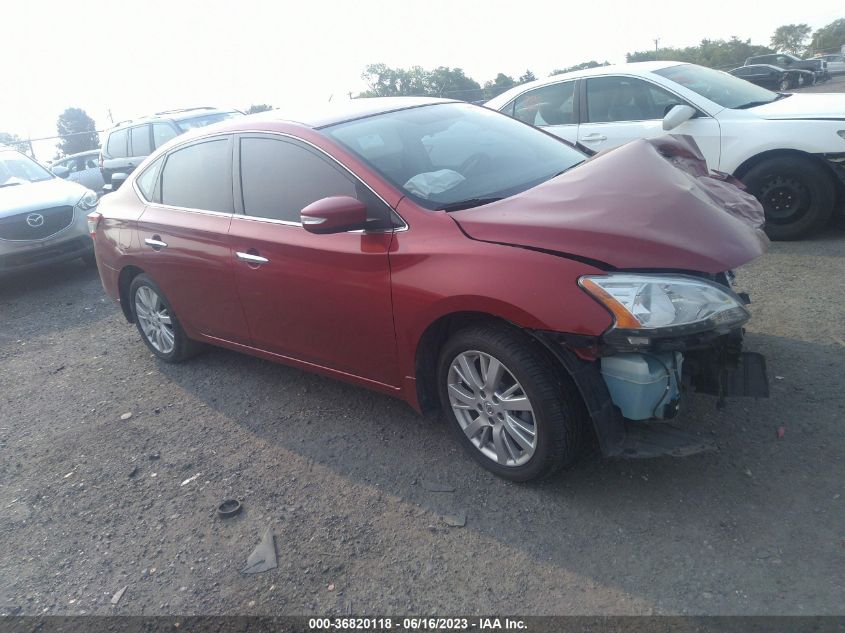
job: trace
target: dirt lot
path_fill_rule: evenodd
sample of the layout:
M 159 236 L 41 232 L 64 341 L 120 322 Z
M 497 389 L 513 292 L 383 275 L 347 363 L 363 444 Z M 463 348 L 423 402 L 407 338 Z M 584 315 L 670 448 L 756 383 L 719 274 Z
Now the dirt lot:
M 775 244 L 768 255 L 739 272 L 739 281 L 755 298 L 748 347 L 768 355 L 773 398 L 734 402 L 720 412 L 708 398 L 686 400 L 683 424 L 718 439 L 718 453 L 679 459 L 604 461 L 594 456 L 552 482 L 521 486 L 498 480 L 467 459 L 439 420 L 417 416 L 400 401 L 228 351 L 212 350 L 179 367 L 157 363 L 104 294 L 95 272 L 76 262 L 0 283 L 0 613 L 197 614 L 224 613 L 523 613 L 843 614 L 845 602 L 845 483 L 842 454 L 845 443 L 845 323 L 845 231 L 833 228 L 827 236 L 810 241 Z M 275 570 L 249 577 L 238 574 L 268 525 L 275 533 L 280 565 Z M 213 509 L 227 496 L 242 499 L 244 512 L 232 520 L 217 519 Z M 466 527 L 448 527 L 441 516 L 465 511 Z M 428 492 L 428 481 L 448 484 L 455 492 Z M 109 604 L 114 592 L 129 585 L 118 606 Z

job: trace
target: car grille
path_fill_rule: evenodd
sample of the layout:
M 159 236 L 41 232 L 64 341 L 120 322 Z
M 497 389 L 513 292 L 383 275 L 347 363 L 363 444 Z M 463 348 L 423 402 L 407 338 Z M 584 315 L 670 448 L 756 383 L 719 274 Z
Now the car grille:
M 36 240 L 46 238 L 70 226 L 73 220 L 74 210 L 73 206 L 61 206 L 37 210 L 6 217 L 0 218 L 0 239 L 11 240 Z

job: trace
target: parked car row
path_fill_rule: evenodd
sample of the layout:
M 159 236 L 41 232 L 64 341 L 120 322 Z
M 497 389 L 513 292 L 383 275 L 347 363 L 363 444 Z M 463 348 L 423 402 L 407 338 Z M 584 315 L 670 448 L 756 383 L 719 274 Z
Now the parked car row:
M 729 71 L 733 75 L 757 85 L 779 91 L 784 91 L 809 85 L 813 85 L 816 81 L 815 76 L 810 70 L 792 69 L 788 70 L 769 64 L 753 64 L 739 67 Z
M 505 478 L 522 481 L 553 473 L 577 458 L 594 435 L 606 456 L 687 455 L 708 448 L 699 437 L 656 422 L 675 416 L 684 397 L 680 386 L 719 396 L 767 395 L 765 364 L 761 355 L 741 351 L 747 299 L 732 287 L 732 271 L 765 251 L 761 206 L 727 177 L 713 179 L 695 145 L 682 138 L 639 141 L 592 158 L 567 142 L 486 108 L 440 98 L 354 99 L 325 112 L 229 120 L 173 139 L 147 157 L 119 190 L 106 196 L 88 218 L 103 286 L 154 355 L 166 363 L 186 360 L 204 342 L 318 372 L 399 397 L 420 411 L 440 407 L 463 446 L 482 466 Z M 602 108 L 658 107 L 607 100 Z
M 775 53 L 748 57 L 745 62 L 746 66 L 751 65 L 766 64 L 771 65 L 788 70 L 804 70 L 813 74 L 814 81 L 810 83 L 819 83 L 830 79 L 826 60 L 822 58 L 804 59 L 788 53 Z
M 593 154 L 637 139 L 655 137 L 669 132 L 693 136 L 711 169 L 734 175 L 759 199 L 765 209 L 767 233 L 774 239 L 797 239 L 824 228 L 845 202 L 845 94 L 789 94 L 773 92 L 729 74 L 691 64 L 663 61 L 609 66 L 562 74 L 517 86 L 489 101 L 486 106 L 552 133 Z

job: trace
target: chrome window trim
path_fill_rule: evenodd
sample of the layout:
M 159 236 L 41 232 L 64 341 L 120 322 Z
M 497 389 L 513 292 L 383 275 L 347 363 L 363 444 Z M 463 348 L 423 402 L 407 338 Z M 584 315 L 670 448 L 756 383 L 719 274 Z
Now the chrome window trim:
M 284 132 L 257 129 L 255 130 L 243 130 L 212 133 L 193 137 L 168 149 L 166 153 L 170 153 L 192 142 L 217 136 L 248 134 L 264 134 L 280 136 L 304 143 L 328 158 L 339 166 L 355 180 L 364 186 L 398 217 L 402 223 L 402 227 L 394 227 L 366 232 L 371 233 L 402 232 L 409 230 L 409 223 L 371 187 L 342 163 L 323 149 L 300 137 Z M 302 227 L 301 223 L 257 216 L 251 216 L 238 212 L 227 213 L 197 209 L 171 206 L 149 201 L 143 196 L 136 184 L 137 177 L 132 177 L 133 188 L 140 200 L 146 204 L 162 208 L 204 214 L 230 216 L 249 220 L 289 226 Z M 347 231 L 345 233 L 365 233 L 363 229 Z

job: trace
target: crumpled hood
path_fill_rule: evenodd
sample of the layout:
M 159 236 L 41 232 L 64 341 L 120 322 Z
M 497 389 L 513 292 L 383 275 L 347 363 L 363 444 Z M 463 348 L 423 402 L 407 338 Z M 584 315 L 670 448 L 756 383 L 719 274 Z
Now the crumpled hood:
M 782 98 L 765 105 L 758 106 L 748 110 L 766 119 L 834 119 L 845 120 L 845 94 L 812 93 L 802 94 L 795 93 L 786 98 Z
M 763 210 L 757 200 L 737 187 L 738 182 L 723 174 L 708 174 L 705 161 L 691 137 L 665 136 L 657 139 L 642 139 L 598 155 L 569 171 L 534 188 L 500 201 L 450 214 L 468 236 L 473 239 L 552 251 L 621 269 L 676 269 L 716 274 L 745 264 L 765 252 L 768 241 L 762 230 Z
M 58 178 L 54 178 L 49 180 L 4 187 L 0 187 L 0 217 L 58 206 L 76 205 L 88 190 L 80 184 Z

